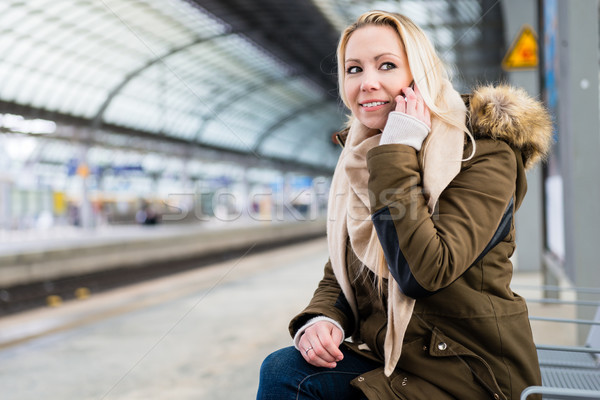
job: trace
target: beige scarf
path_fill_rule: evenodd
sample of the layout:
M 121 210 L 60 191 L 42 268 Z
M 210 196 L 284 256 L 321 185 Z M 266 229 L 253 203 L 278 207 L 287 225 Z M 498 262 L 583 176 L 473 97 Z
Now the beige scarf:
M 366 155 L 369 150 L 379 144 L 381 133 L 377 130 L 370 130 L 355 119 L 351 126 L 344 149 L 341 154 L 333 176 L 328 207 L 328 243 L 330 258 L 334 273 L 353 312 L 356 321 L 358 321 L 357 307 L 346 265 L 346 244 L 349 238 L 352 249 L 365 266 L 377 274 L 378 261 L 383 254 L 371 218 L 368 184 L 369 175 L 366 163 Z M 423 170 L 423 184 L 425 191 L 430 196 L 428 202 L 431 211 L 440 194 L 460 170 L 464 141 L 464 132 L 434 118 L 432 122 L 432 130 L 426 143 L 426 154 Z M 400 357 L 403 338 L 414 307 L 415 300 L 404 295 L 389 272 L 383 278 L 388 279 L 388 321 L 384 347 L 385 365 L 384 371 L 387 377 L 393 372 Z M 464 117 L 466 112 L 464 104 L 456 91 L 452 90 L 450 94 L 450 109 L 460 111 Z

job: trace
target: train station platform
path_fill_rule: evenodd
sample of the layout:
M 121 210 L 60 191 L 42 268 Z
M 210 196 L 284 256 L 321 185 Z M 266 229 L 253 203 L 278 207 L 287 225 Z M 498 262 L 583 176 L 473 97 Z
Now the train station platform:
M 236 258 L 197 269 L 101 293 L 84 300 L 73 300 L 53 308 L 41 308 L 0 318 L 0 385 L 5 399 L 16 400 L 43 398 L 48 400 L 81 399 L 145 399 L 190 399 L 222 400 L 255 398 L 260 365 L 265 356 L 276 349 L 292 344 L 287 328 L 290 318 L 307 304 L 322 274 L 323 265 L 327 259 L 327 245 L 324 237 L 259 253 L 251 250 Z M 534 322 L 532 326 L 537 343 L 574 344 L 575 335 L 572 331 L 557 329 L 546 322 Z M 549 305 L 531 304 L 531 314 L 539 315 L 572 317 L 571 310 Z M 539 285 L 542 277 L 537 273 L 516 271 L 513 285 Z M 528 289 L 521 294 L 534 297 L 540 295 L 534 290 Z
M 73 296 L 74 291 L 83 289 L 88 292 L 87 281 L 101 282 L 100 287 L 127 281 L 135 281 L 138 276 L 156 276 L 199 265 L 199 260 L 208 261 L 232 257 L 250 248 L 263 249 L 325 235 L 325 218 L 302 221 L 258 221 L 247 218 L 230 221 L 212 221 L 208 223 L 142 226 L 108 226 L 92 230 L 69 227 L 55 228 L 48 231 L 12 232 L 0 231 L 0 315 L 15 308 L 14 304 L 19 301 L 23 304 L 42 301 L 41 295 L 52 296 Z M 188 260 L 188 267 L 182 264 Z

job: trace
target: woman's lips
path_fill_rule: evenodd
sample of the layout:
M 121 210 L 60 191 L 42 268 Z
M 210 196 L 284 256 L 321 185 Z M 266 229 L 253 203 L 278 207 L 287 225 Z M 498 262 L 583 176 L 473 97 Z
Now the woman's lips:
M 382 108 L 387 104 L 389 103 L 388 101 L 372 100 L 371 101 L 367 101 L 365 102 L 359 103 L 362 109 L 368 112 L 372 111 L 376 111 Z

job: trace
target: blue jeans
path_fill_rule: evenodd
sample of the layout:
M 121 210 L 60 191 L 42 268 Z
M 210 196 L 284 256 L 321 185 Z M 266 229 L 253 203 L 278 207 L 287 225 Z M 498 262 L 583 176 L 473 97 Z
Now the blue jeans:
M 305 400 L 310 399 L 333 400 L 337 399 L 350 400 L 361 400 L 366 398 L 362 393 L 350 385 L 350 381 L 363 373 L 378 368 L 380 364 L 359 355 L 342 345 L 340 349 L 345 357 L 333 369 L 313 366 L 306 362 L 300 353 L 293 347 L 283 348 L 269 355 L 263 362 L 260 372 L 260 377 L 257 400 Z

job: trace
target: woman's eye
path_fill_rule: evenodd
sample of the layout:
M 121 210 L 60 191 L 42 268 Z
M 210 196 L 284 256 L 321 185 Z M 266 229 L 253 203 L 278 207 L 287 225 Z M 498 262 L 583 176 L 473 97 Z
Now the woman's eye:
M 383 70 L 390 70 L 396 68 L 396 65 L 390 62 L 385 62 L 387 63 L 383 63 L 380 68 Z
M 360 72 L 361 72 L 361 68 L 357 66 L 352 66 L 348 68 L 346 72 L 349 74 L 354 74 Z

